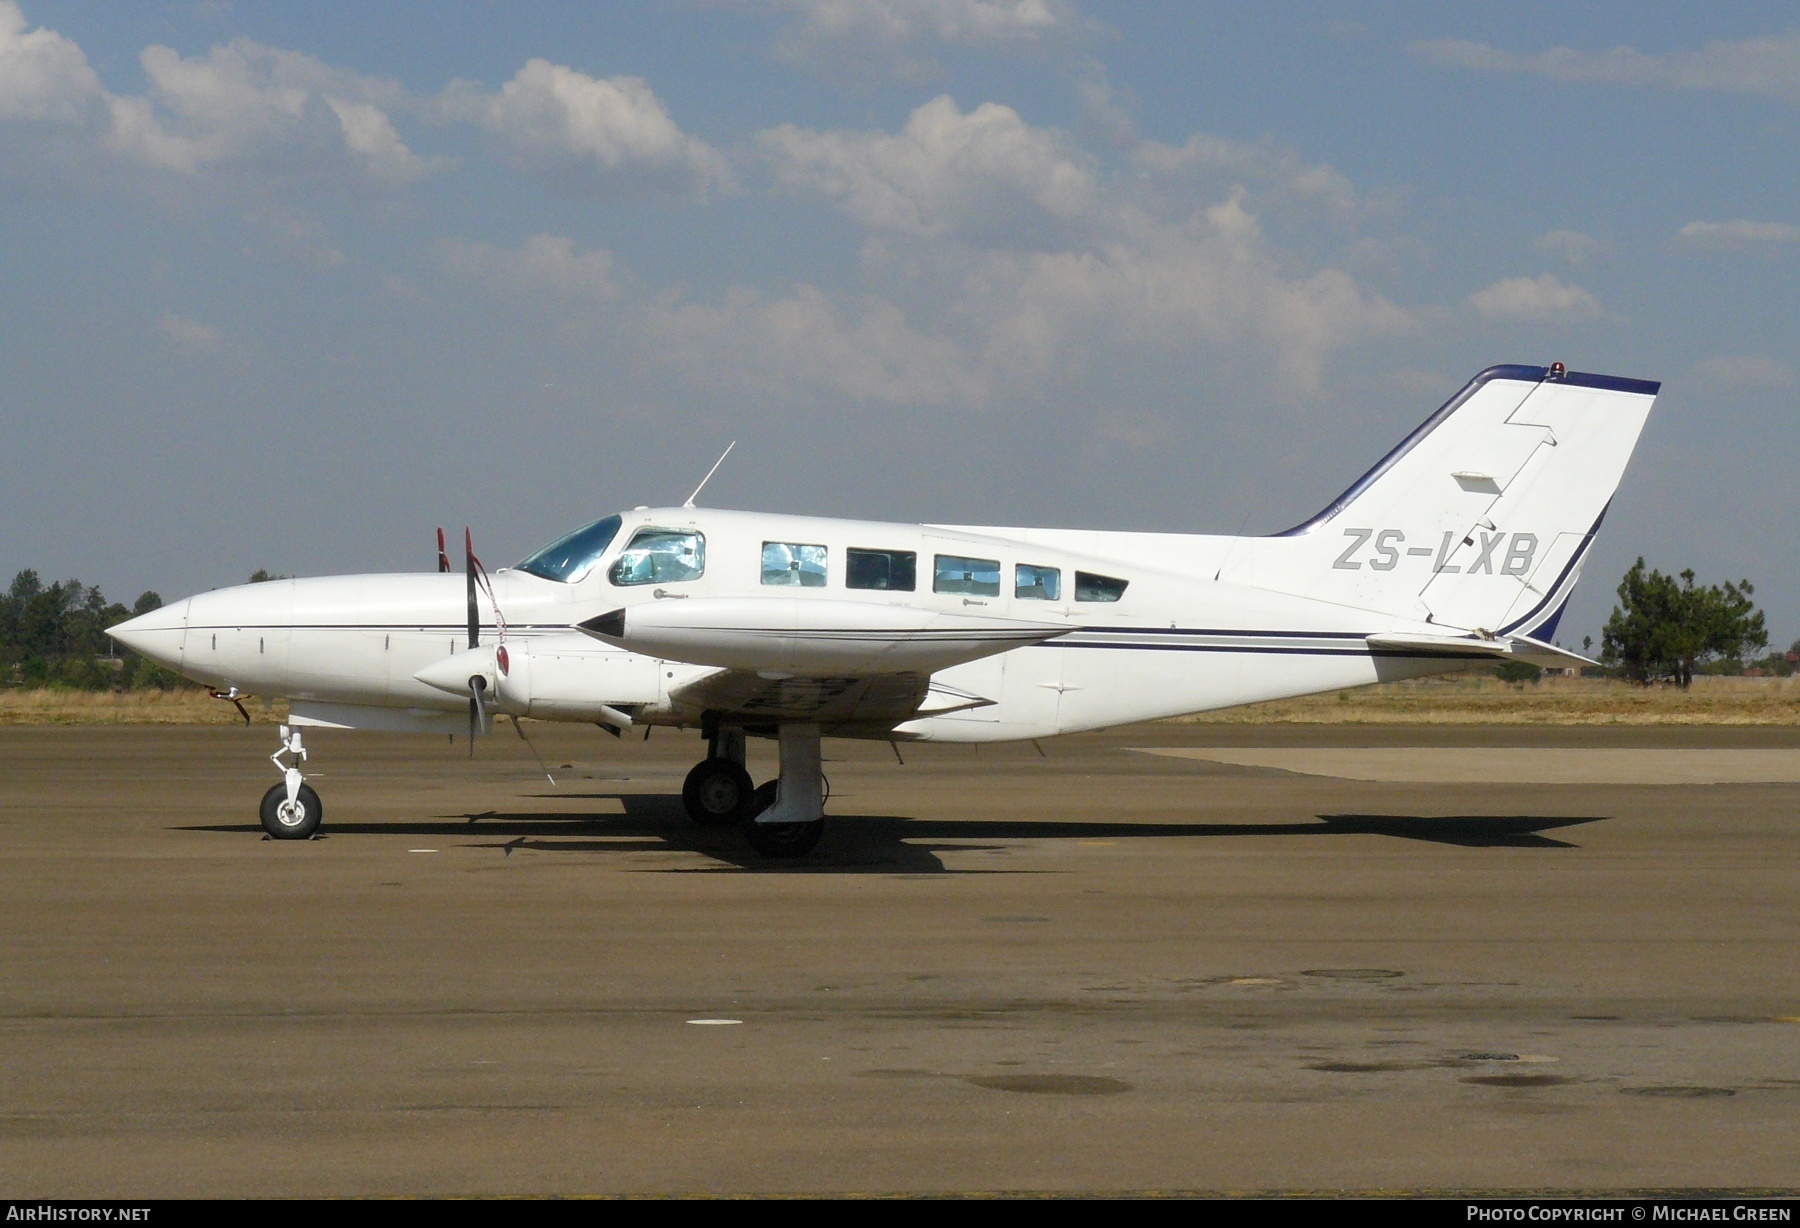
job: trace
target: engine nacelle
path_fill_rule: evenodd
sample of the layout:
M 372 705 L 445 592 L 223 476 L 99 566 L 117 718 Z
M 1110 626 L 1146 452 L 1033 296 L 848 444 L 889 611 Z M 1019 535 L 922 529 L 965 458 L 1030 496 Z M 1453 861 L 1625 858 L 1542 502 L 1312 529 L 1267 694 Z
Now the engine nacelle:
M 486 682 L 492 710 L 513 715 L 590 722 L 602 719 L 605 710 L 657 704 L 661 694 L 657 662 L 637 654 L 603 648 L 586 635 L 568 634 L 513 639 L 455 654 L 414 674 L 418 680 L 450 694 L 467 697 L 470 677 L 481 676 Z

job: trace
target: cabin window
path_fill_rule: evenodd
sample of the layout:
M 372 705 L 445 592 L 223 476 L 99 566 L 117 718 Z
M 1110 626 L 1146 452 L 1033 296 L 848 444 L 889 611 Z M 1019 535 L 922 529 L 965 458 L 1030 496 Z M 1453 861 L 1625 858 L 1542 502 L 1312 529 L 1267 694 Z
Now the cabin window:
M 936 555 L 933 592 L 951 594 L 998 597 L 1000 589 L 1000 564 L 998 560 Z
M 1056 601 L 1060 599 L 1060 569 L 1024 564 L 1018 564 L 1015 568 L 1015 595 L 1016 599 Z
M 704 536 L 693 531 L 646 528 L 638 531 L 608 572 L 613 585 L 626 586 L 698 580 L 703 574 L 705 562 Z
M 604 554 L 621 527 L 621 518 L 616 514 L 587 525 L 539 550 L 518 565 L 517 569 L 549 580 L 574 583 L 584 579 Z
M 845 585 L 850 589 L 910 592 L 916 590 L 916 553 L 911 551 L 882 550 L 851 547 L 846 552 L 846 566 Z
M 1079 602 L 1096 602 L 1109 603 L 1119 601 L 1130 582 L 1122 579 L 1077 571 L 1075 575 L 1075 600 Z
M 775 586 L 824 587 L 827 581 L 827 547 L 819 545 L 773 542 L 765 542 L 762 547 L 761 568 L 761 584 Z

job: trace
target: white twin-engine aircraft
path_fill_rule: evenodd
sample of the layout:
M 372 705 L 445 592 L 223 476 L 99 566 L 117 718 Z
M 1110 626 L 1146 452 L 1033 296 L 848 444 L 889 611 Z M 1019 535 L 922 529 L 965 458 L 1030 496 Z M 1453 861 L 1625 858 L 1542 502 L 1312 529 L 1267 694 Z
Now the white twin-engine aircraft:
M 291 726 L 447 733 L 491 731 L 493 714 L 597 724 L 614 733 L 643 724 L 702 730 L 707 754 L 687 777 L 682 800 L 698 823 L 737 823 L 765 856 L 803 856 L 823 832 L 820 737 L 969 742 L 1028 739 L 1514 660 L 1554 666 L 1588 662 L 1549 643 L 1660 385 L 1574 372 L 1556 366 L 1496 366 L 1481 373 L 1336 500 L 1303 524 L 1268 538 L 880 523 L 681 507 L 639 508 L 597 520 L 488 578 L 470 552 L 465 575 L 411 574 L 292 579 L 202 593 L 114 627 L 116 640 L 233 700 L 248 694 L 289 699 Z M 262 800 L 261 823 L 274 838 L 307 838 L 320 825 L 321 801 L 301 775 L 302 734 L 285 726 L 275 761 L 284 776 Z M 747 735 L 779 739 L 779 778 L 756 788 L 744 765 Z

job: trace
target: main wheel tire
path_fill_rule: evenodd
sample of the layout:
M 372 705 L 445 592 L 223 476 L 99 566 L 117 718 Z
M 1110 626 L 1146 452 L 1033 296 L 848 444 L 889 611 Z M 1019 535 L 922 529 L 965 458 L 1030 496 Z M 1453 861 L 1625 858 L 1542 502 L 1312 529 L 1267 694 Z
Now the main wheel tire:
M 687 775 L 682 790 L 683 805 L 691 819 L 704 826 L 728 826 L 741 822 L 748 816 L 751 799 L 755 790 L 752 779 L 742 766 L 729 759 L 709 758 L 696 765 Z
M 278 783 L 267 791 L 262 799 L 259 810 L 260 823 L 271 838 L 285 840 L 309 839 L 316 831 L 322 820 L 322 804 L 317 794 L 309 785 L 301 784 L 293 804 L 288 803 L 286 783 Z
M 756 789 L 745 828 L 746 837 L 752 848 L 761 855 L 771 858 L 796 858 L 805 856 L 816 848 L 822 836 L 825 824 L 824 817 L 803 823 L 759 823 L 755 817 L 775 803 L 779 781 L 770 781 Z

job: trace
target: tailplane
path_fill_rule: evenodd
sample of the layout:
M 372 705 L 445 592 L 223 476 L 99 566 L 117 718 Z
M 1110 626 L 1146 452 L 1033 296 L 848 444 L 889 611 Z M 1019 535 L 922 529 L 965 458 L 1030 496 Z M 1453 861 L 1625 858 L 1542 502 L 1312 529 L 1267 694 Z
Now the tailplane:
M 1548 644 L 1660 387 L 1656 382 L 1564 371 L 1560 363 L 1551 367 L 1497 366 L 1482 372 L 1342 495 L 1307 522 L 1256 543 L 1230 578 L 1481 635 L 1521 636 Z

